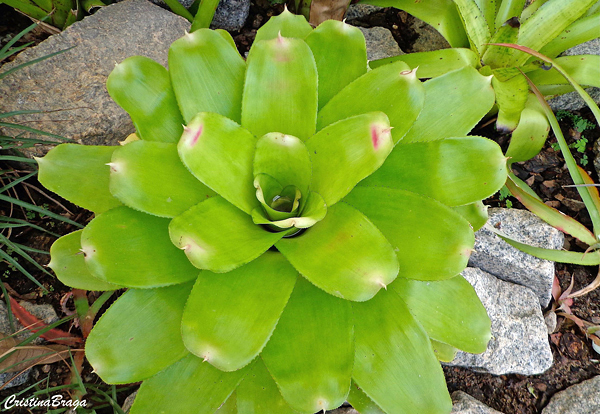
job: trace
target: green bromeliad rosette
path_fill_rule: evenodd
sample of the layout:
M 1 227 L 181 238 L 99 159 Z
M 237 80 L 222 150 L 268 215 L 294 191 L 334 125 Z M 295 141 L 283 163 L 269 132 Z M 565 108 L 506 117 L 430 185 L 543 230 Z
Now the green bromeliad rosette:
M 467 67 L 433 79 L 430 88 L 441 94 L 463 89 L 473 96 L 468 103 L 447 108 L 447 117 L 413 128 L 426 100 L 425 88 L 411 68 L 401 61 L 368 71 L 364 38 L 358 29 L 337 21 L 328 21 L 313 30 L 304 18 L 285 12 L 260 29 L 246 61 L 238 53 L 230 36 L 224 31 L 198 30 L 174 42 L 169 51 L 169 70 L 144 57 L 132 57 L 119 64 L 107 80 L 111 97 L 130 114 L 140 139 L 121 146 L 60 145 L 40 161 L 40 182 L 65 198 L 97 213 L 85 229 L 64 236 L 53 245 L 51 266 L 61 281 L 76 288 L 94 290 L 129 288 L 101 317 L 87 340 L 86 355 L 99 376 L 109 384 L 143 381 L 131 413 L 312 413 L 337 407 L 347 400 L 363 413 L 448 413 L 452 407 L 439 361 L 452 359 L 457 348 L 473 353 L 485 351 L 490 334 L 490 320 L 470 285 L 461 276 L 474 243 L 473 231 L 487 218 L 480 201 L 497 191 L 506 180 L 505 156 L 493 141 L 466 135 L 495 103 L 490 79 Z M 402 139 L 412 127 L 411 140 Z

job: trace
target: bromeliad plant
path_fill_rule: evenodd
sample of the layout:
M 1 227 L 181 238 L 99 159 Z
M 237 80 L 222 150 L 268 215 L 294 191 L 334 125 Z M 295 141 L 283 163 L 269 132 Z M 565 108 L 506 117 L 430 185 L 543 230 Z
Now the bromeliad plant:
M 84 229 L 64 236 L 53 245 L 51 267 L 65 284 L 90 291 L 129 288 L 102 316 L 87 339 L 86 354 L 95 371 L 108 383 L 143 382 L 131 413 L 308 413 L 335 408 L 348 399 L 359 411 L 394 413 L 448 413 L 452 407 L 438 359 L 451 360 L 457 348 L 482 353 L 490 336 L 490 322 L 471 285 L 459 274 L 465 267 L 474 242 L 473 229 L 466 217 L 478 228 L 485 219 L 476 203 L 497 191 L 506 180 L 505 158 L 497 144 L 482 137 L 465 136 L 494 103 L 489 79 L 467 68 L 437 78 L 433 84 L 446 91 L 461 87 L 481 93 L 473 108 L 448 108 L 449 116 L 421 128 L 422 136 L 406 139 L 424 105 L 425 87 L 405 63 L 398 62 L 368 72 L 364 39 L 360 31 L 339 21 L 328 21 L 313 30 L 304 18 L 285 12 L 261 28 L 245 62 L 227 32 L 200 29 L 174 42 L 169 51 L 169 70 L 144 57 L 131 57 L 117 66 L 106 83 L 112 97 L 131 115 L 139 138 L 120 147 L 61 145 L 40 160 L 40 181 L 49 189 L 98 214 Z
M 454 69 L 467 66 L 475 68 L 485 75 L 493 75 L 492 85 L 496 94 L 497 116 L 496 128 L 501 132 L 512 133 L 510 145 L 506 153 L 511 162 L 524 161 L 536 155 L 542 147 L 550 129 L 543 109 L 531 91 L 523 73 L 531 79 L 545 96 L 562 94 L 574 90 L 567 81 L 556 71 L 539 59 L 516 49 L 509 49 L 495 44 L 502 43 L 514 43 L 539 52 L 553 59 L 568 49 L 584 42 L 600 37 L 600 0 L 535 0 L 526 7 L 527 0 L 363 0 L 362 2 L 380 6 L 400 8 L 427 22 L 444 36 L 452 48 L 436 51 L 410 54 L 371 62 L 373 68 L 397 60 L 405 61 L 412 67 L 419 67 L 419 77 L 430 78 Z M 600 56 L 592 55 L 558 57 L 556 61 L 581 85 L 600 87 Z

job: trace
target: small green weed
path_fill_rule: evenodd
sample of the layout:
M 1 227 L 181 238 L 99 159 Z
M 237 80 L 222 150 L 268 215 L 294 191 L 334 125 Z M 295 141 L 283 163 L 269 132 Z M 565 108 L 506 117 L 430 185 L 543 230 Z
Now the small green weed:
M 511 195 L 510 190 L 505 186 L 503 186 L 499 191 L 499 200 L 501 201 L 505 201 L 505 203 L 507 208 L 512 208 L 513 206 L 512 202 L 509 198 Z

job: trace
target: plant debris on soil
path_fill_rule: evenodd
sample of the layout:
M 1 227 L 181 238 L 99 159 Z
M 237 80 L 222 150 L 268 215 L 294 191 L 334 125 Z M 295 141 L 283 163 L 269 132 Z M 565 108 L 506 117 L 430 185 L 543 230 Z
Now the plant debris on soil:
M 533 376 L 480 374 L 461 367 L 444 367 L 449 391 L 461 390 L 497 410 L 507 414 L 538 414 L 556 392 L 600 374 L 599 356 L 592 348 L 590 342 L 572 322 L 559 317 L 558 328 L 549 336 L 555 364 L 545 374 Z M 575 188 L 564 186 L 573 184 L 555 139 L 551 133 L 541 152 L 531 160 L 513 165 L 514 173 L 532 187 L 545 203 L 572 217 L 591 228 L 591 221 Z M 60 317 L 65 317 L 64 310 L 73 309 L 72 300 L 67 301 L 63 308 L 61 301 L 72 290 L 56 279 L 43 273 L 30 264 L 19 259 L 20 263 L 47 289 L 46 293 L 26 277 L 4 262 L 0 263 L 2 281 L 13 297 L 38 304 L 47 303 L 52 305 Z M 597 183 L 598 179 L 593 160 L 597 156 L 592 149 L 600 137 L 600 131 L 589 110 L 561 114 L 561 126 L 578 164 L 583 166 Z M 61 387 L 71 379 L 70 362 L 35 366 L 28 382 L 18 387 L 0 390 L 0 401 L 9 396 L 26 390 L 24 397 L 30 396 L 34 390 L 58 388 L 43 399 L 61 392 L 67 397 L 71 389 Z M 44 189 L 34 177 L 15 187 L 10 195 L 47 208 L 54 213 L 61 214 L 84 225 L 92 218 L 92 214 L 52 194 L 50 199 L 30 188 Z M 403 51 L 410 52 L 417 35 L 410 27 L 414 18 L 404 12 L 389 8 L 373 14 L 361 22 L 366 25 L 389 28 Z M 126 397 L 135 390 L 136 384 L 115 387 L 103 384 L 86 361 L 81 377 L 91 393 L 84 398 L 96 405 L 98 414 L 114 412 L 101 392 L 109 394 L 121 405 Z M 272 4 L 266 0 L 256 0 L 251 5 L 250 16 L 241 31 L 232 33 L 242 56 L 247 52 L 259 28 L 272 16 L 280 13 L 284 9 L 282 4 Z M 66 234 L 77 229 L 72 226 L 0 201 L 1 215 L 24 219 L 58 234 Z M 594 281 L 598 268 L 563 264 L 556 264 L 556 273 L 562 289 L 566 289 L 574 277 L 575 291 Z M 4 229 L 2 233 L 13 241 L 38 249 L 48 251 L 54 240 L 52 236 L 29 227 L 12 231 Z M 575 316 L 600 325 L 600 291 L 597 290 L 575 299 L 571 308 Z M 0 5 L 0 46 L 29 24 L 29 20 L 5 5 Z M 506 150 L 510 136 L 497 134 L 491 122 L 486 122 L 487 126 L 478 128 L 475 133 L 494 139 Z M 486 200 L 486 204 L 497 207 L 524 208 L 514 197 L 502 196 L 498 193 Z M 27 173 L 19 167 L 2 163 L 2 185 Z M 566 234 L 565 250 L 584 251 L 586 247 Z M 42 266 L 50 260 L 48 255 L 31 253 Z M 46 35 L 38 32 L 30 36 L 27 41 L 40 42 Z M 79 334 L 78 328 L 70 322 L 59 327 Z M 26 389 L 39 382 L 33 389 Z

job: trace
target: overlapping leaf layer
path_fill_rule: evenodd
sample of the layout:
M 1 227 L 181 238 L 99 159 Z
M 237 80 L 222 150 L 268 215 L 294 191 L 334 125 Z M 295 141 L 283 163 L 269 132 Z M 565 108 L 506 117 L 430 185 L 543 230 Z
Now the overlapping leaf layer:
M 481 225 L 480 200 L 496 192 L 506 179 L 505 159 L 498 145 L 482 137 L 465 137 L 494 103 L 490 79 L 466 68 L 451 72 L 424 86 L 407 63 L 399 62 L 368 71 L 362 32 L 344 23 L 329 21 L 313 30 L 304 19 L 285 12 L 261 29 L 246 61 L 240 57 L 227 34 L 204 29 L 188 34 L 170 46 L 168 73 L 147 58 L 130 58 L 118 65 L 107 83 L 111 95 L 133 118 L 139 139 L 119 147 L 59 146 L 40 161 L 40 181 L 48 188 L 98 214 L 84 230 L 63 237 L 53 246 L 51 264 L 61 281 L 81 289 L 131 288 L 99 320 L 87 342 L 87 356 L 98 374 L 109 383 L 144 381 L 131 413 L 311 413 L 335 408 L 349 399 L 389 414 L 447 413 L 451 405 L 438 359 L 458 348 L 473 352 L 484 350 L 490 335 L 489 320 L 472 287 L 460 276 L 474 243 L 473 226 Z M 418 120 L 429 95 L 443 97 L 463 87 L 478 95 L 476 105 L 457 109 L 447 118 Z M 333 43 L 344 53 L 330 52 Z

